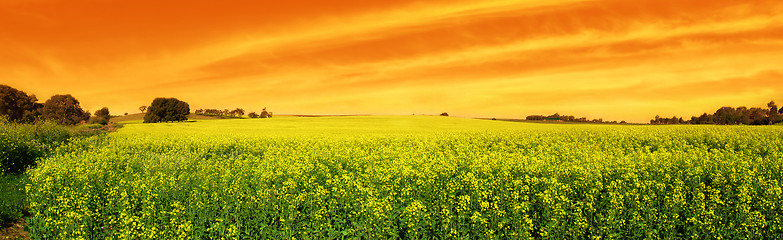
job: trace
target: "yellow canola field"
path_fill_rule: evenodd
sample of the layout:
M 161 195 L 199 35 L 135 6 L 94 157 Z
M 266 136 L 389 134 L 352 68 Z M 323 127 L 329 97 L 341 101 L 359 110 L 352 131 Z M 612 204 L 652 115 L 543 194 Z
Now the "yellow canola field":
M 72 141 L 28 173 L 31 179 L 26 188 L 30 205 L 29 230 L 34 238 L 79 239 L 329 239 L 337 238 L 392 239 L 600 239 L 760 238 L 779 239 L 783 237 L 783 197 L 780 190 L 783 177 L 783 128 L 779 126 L 662 126 L 538 124 L 423 116 L 400 116 L 392 117 L 340 117 L 213 120 L 156 124 L 128 124 L 115 133 Z

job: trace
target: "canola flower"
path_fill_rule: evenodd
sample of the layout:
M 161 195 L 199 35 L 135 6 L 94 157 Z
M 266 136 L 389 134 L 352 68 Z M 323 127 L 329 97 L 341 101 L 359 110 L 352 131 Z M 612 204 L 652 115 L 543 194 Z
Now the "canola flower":
M 115 133 L 71 141 L 28 173 L 31 179 L 26 188 L 30 205 L 29 229 L 33 238 L 78 239 L 325 239 L 342 238 L 389 239 L 683 239 L 687 238 L 746 239 L 783 239 L 783 128 L 776 126 L 643 126 L 531 124 L 433 117 L 282 118 L 157 124 L 129 124 Z

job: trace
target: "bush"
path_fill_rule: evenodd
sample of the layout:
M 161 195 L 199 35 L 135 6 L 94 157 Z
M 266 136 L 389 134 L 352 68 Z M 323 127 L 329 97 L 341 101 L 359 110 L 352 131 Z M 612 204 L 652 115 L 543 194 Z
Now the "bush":
M 97 123 L 103 125 L 107 125 L 109 122 L 110 116 L 109 109 L 105 107 L 94 113 L 94 117 L 91 123 Z
M 51 121 L 41 121 L 34 124 L 20 124 L 10 122 L 4 118 L 0 117 L 0 223 L 10 222 L 23 216 L 23 208 L 27 205 L 24 187 L 28 179 L 27 175 L 23 174 L 25 170 L 35 165 L 38 160 L 54 154 L 63 154 L 57 152 L 62 144 L 68 142 L 73 137 L 79 136 L 76 131 Z M 76 149 L 71 148 L 66 151 L 75 151 Z
M 35 165 L 36 160 L 45 156 L 49 152 L 55 149 L 61 143 L 66 141 L 72 136 L 72 132 L 65 127 L 59 125 L 53 122 L 43 121 L 33 125 L 11 123 L 4 119 L 0 119 L 0 174 L 6 173 L 10 174 L 23 172 L 26 168 Z
M 42 155 L 39 149 L 36 148 L 37 145 L 32 134 L 26 133 L 25 130 L 10 124 L 5 124 L 0 131 L 0 174 L 7 173 L 20 173 L 28 166 L 34 164 L 35 160 Z

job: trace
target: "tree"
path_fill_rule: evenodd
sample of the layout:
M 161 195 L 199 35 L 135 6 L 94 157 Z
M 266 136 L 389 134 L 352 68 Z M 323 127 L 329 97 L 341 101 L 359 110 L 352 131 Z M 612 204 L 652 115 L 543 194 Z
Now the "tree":
M 139 109 L 143 114 L 148 108 L 147 106 L 140 106 Z
M 783 108 L 779 108 L 781 109 L 778 109 L 778 113 L 772 117 L 771 122 L 773 124 L 781 122 L 783 122 Z
M 439 115 L 441 116 L 448 116 L 450 115 L 446 112 L 444 112 Z
M 739 119 L 737 115 L 737 111 L 732 107 L 722 107 L 716 111 L 714 115 L 716 124 L 725 125 L 734 124 L 738 124 Z
M 253 118 L 257 118 L 260 116 L 255 112 L 250 112 L 248 115 L 248 117 Z
M 79 106 L 79 101 L 69 94 L 64 95 L 55 95 L 53 96 L 43 104 L 42 114 L 43 118 L 51 120 L 63 125 L 74 125 L 82 121 L 88 120 L 88 116 L 85 116 L 85 111 Z
M 240 117 L 244 115 L 245 111 L 244 109 L 238 108 L 236 109 L 231 111 L 228 113 L 236 117 Z
M 92 114 L 91 115 L 90 111 L 85 111 L 83 116 L 83 120 L 79 122 L 81 123 L 82 121 L 85 122 L 91 118 Z
M 9 121 L 24 123 L 29 123 L 35 121 L 40 114 L 40 109 L 42 105 L 37 103 L 37 98 L 33 95 L 28 95 L 24 92 L 6 85 L 0 85 L 0 115 L 6 115 Z
M 168 122 L 173 121 L 182 121 L 187 120 L 187 116 L 190 112 L 189 104 L 183 101 L 181 101 L 175 98 L 156 98 L 148 108 L 144 118 L 144 123 Z
M 102 125 L 105 125 L 109 123 L 110 116 L 109 111 L 110 110 L 106 107 L 104 107 L 94 113 L 95 118 L 93 121 Z
M 272 117 L 272 113 L 267 111 L 265 106 L 262 110 L 261 115 L 260 113 L 259 118 L 270 118 Z
M 659 115 L 656 115 L 654 119 L 650 120 L 650 124 L 661 124 L 661 119 Z

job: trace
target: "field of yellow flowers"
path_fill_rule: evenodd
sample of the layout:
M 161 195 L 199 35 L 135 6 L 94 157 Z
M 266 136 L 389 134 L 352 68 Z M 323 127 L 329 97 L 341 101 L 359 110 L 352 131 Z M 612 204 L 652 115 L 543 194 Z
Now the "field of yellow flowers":
M 179 123 L 149 124 L 129 124 L 115 133 L 73 140 L 29 171 L 30 181 L 26 187 L 30 207 L 29 230 L 34 239 L 331 239 L 335 238 L 394 239 L 673 239 L 688 238 L 711 239 L 783 239 L 783 126 L 662 126 L 535 124 L 439 117 L 394 117 L 344 117 L 213 120 Z

